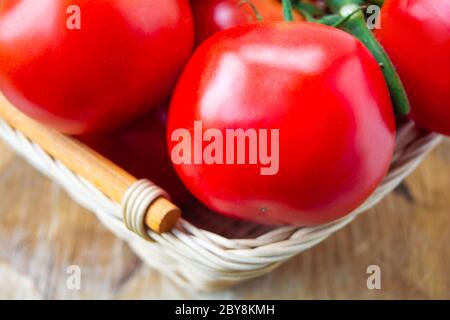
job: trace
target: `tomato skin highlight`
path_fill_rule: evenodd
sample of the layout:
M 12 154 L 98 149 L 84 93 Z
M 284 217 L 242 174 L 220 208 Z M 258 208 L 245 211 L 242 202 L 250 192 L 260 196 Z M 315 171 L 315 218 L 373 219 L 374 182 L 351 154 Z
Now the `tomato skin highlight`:
M 0 9 L 0 89 L 13 104 L 28 115 L 47 125 L 69 134 L 77 134 L 102 131 L 117 127 L 136 118 L 165 101 L 171 92 L 179 74 L 191 53 L 193 42 L 193 24 L 188 0 L 163 0 L 141 1 L 117 0 L 75 0 L 71 1 L 55 0 L 3 0 Z M 67 20 L 71 15 L 66 12 L 70 4 L 80 7 L 80 29 L 68 29 Z
M 410 116 L 420 127 L 450 136 L 450 5 L 450 1 L 408 0 L 386 0 L 381 12 L 381 29 L 376 30 L 376 35 L 394 63 L 403 82 L 411 103 L 411 111 Z
M 202 202 L 213 210 L 225 215 L 271 225 L 285 224 L 308 225 L 328 222 L 341 217 L 357 207 L 374 191 L 388 169 L 394 148 L 395 126 L 391 101 L 383 76 L 376 61 L 358 40 L 342 31 L 316 24 L 263 22 L 238 26 L 215 35 L 200 46 L 186 67 L 175 90 L 169 112 L 168 131 L 169 151 L 178 143 L 170 138 L 175 129 L 186 128 L 193 136 L 193 121 L 202 120 L 203 130 L 214 128 L 224 131 L 229 128 L 254 129 L 279 129 L 279 173 L 266 177 L 260 174 L 260 166 L 245 164 L 226 165 L 188 164 L 175 165 L 175 169 L 189 190 Z
M 249 4 L 243 3 L 239 0 L 191 0 L 191 6 L 194 19 L 196 38 L 196 43 L 199 44 L 215 33 L 242 24 L 250 22 L 257 22 L 257 15 Z M 282 5 L 276 0 L 250 0 L 265 21 L 283 21 L 283 12 Z M 299 21 L 304 19 L 298 13 L 294 12 L 295 20 Z

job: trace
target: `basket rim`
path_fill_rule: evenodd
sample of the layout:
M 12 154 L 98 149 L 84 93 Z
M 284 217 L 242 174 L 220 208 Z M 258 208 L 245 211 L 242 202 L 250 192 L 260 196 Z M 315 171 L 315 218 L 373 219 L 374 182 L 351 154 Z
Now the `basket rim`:
M 276 227 L 254 238 L 229 238 L 195 225 L 182 218 L 173 230 L 162 235 L 148 229 L 147 234 L 153 242 L 144 239 L 126 228 L 122 220 L 121 207 L 118 203 L 114 202 L 89 182 L 64 166 L 58 159 L 54 159 L 39 146 L 11 126 L 0 117 L 0 136 L 14 149 L 38 170 L 59 183 L 75 201 L 96 214 L 99 220 L 118 237 L 129 243 L 130 247 L 148 264 L 158 269 L 183 286 L 188 286 L 203 290 L 230 285 L 268 272 L 293 256 L 319 243 L 338 230 L 344 227 L 360 214 L 375 205 L 417 167 L 424 158 L 442 139 L 441 135 L 424 131 L 418 128 L 410 121 L 401 124 L 398 131 L 396 148 L 391 166 L 384 180 L 371 196 L 357 209 L 337 221 L 311 227 L 286 226 Z

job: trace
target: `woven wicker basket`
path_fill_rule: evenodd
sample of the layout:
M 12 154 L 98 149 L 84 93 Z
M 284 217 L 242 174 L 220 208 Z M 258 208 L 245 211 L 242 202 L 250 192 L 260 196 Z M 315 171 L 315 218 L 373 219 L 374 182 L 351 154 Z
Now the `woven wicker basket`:
M 93 212 L 104 225 L 120 238 L 127 242 L 140 258 L 150 266 L 159 270 L 182 286 L 202 290 L 212 290 L 228 287 L 248 279 L 260 276 L 274 269 L 290 258 L 317 244 L 352 221 L 356 216 L 375 205 L 417 167 L 423 159 L 441 140 L 441 136 L 419 130 L 410 122 L 401 123 L 398 129 L 396 150 L 390 170 L 380 186 L 363 205 L 340 220 L 327 224 L 314 227 L 286 227 L 270 228 L 227 219 L 207 212 L 201 213 L 183 212 L 183 217 L 170 232 L 160 234 L 147 228 L 142 229 L 145 210 L 154 199 L 164 194 L 146 181 L 140 181 L 132 185 L 126 193 L 122 205 L 100 190 L 84 176 L 68 168 L 65 162 L 52 156 L 24 130 L 9 116 L 5 116 L 5 110 L 12 108 L 0 94 L 0 136 L 14 149 L 37 169 L 56 181 L 80 204 Z M 139 207 L 138 213 L 127 217 L 127 211 L 126 207 Z M 57 134 L 48 130 L 49 135 Z M 138 202 L 130 205 L 130 201 Z M 91 161 L 97 161 L 95 156 Z

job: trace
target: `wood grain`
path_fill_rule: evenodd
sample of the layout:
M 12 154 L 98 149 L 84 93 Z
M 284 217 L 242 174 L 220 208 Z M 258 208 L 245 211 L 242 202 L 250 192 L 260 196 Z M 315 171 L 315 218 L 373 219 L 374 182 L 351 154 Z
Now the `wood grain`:
M 318 246 L 298 256 L 270 274 L 243 284 L 233 289 L 212 294 L 202 294 L 179 288 L 169 280 L 143 265 L 125 244 L 116 238 L 99 223 L 93 215 L 76 205 L 58 186 L 35 171 L 0 142 L 0 298 L 88 299 L 92 298 L 109 299 L 135 299 L 236 298 L 263 299 L 277 298 L 290 299 L 343 299 L 347 298 L 364 299 L 450 299 L 450 141 L 447 140 L 427 158 L 417 171 L 379 205 Z M 381 267 L 382 290 L 369 290 L 366 285 L 367 275 L 366 270 L 369 265 L 377 265 Z M 71 264 L 81 267 L 81 290 L 70 290 L 66 285 L 67 269 Z

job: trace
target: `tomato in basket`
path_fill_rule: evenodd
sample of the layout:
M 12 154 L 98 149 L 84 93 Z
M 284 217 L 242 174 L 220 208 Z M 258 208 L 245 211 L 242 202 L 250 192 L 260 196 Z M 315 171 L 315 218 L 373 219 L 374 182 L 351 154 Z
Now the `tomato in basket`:
M 162 103 L 168 98 L 180 72 L 191 53 L 193 42 L 193 23 L 188 0 L 161 0 L 141 1 L 119 0 L 102 1 L 94 0 L 1 0 L 0 5 L 0 89 L 15 106 L 30 116 L 65 133 L 72 134 L 101 131 L 117 127 L 140 116 L 150 109 Z
M 381 28 L 376 33 L 379 40 L 386 50 L 395 65 L 404 84 L 411 103 L 411 118 L 420 126 L 431 131 L 436 131 L 443 134 L 450 135 L 450 0 L 435 1 L 425 0 L 387 0 L 382 8 L 381 19 Z
M 340 218 L 362 204 L 376 188 L 388 170 L 394 149 L 395 126 L 391 100 L 383 75 L 375 59 L 357 39 L 343 31 L 322 25 L 303 22 L 264 22 L 256 24 L 244 24 L 221 32 L 201 45 L 185 68 L 174 93 L 170 106 L 167 137 L 172 161 L 178 174 L 191 192 L 208 207 L 225 215 L 270 225 L 283 224 L 310 225 L 328 222 Z
M 196 43 L 200 43 L 210 36 L 218 32 L 237 25 L 249 22 L 254 22 L 258 20 L 257 13 L 265 20 L 269 21 L 274 20 L 279 21 L 283 21 L 283 11 L 281 3 L 276 0 L 253 0 L 249 1 L 235 0 L 191 0 L 191 7 L 193 13 L 196 37 Z M 294 12 L 295 20 L 302 20 L 300 15 Z

